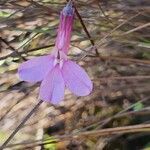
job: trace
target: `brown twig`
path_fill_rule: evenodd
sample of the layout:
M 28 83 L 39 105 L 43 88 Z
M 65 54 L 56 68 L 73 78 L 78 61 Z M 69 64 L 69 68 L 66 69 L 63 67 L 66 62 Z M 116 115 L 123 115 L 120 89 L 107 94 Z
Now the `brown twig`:
M 0 40 L 7 45 L 10 49 L 12 51 L 17 54 L 20 58 L 23 58 L 21 59 L 25 61 L 27 59 L 25 57 L 21 56 L 21 54 L 13 47 L 8 43 L 10 42 L 7 42 L 4 38 L 0 37 Z
M 135 125 L 122 127 L 110 128 L 97 130 L 91 131 L 89 131 L 77 133 L 66 135 L 54 136 L 54 139 L 57 139 L 56 143 L 57 141 L 58 143 L 60 138 L 62 141 L 62 139 L 66 140 L 71 138 L 75 138 L 78 139 L 76 138 L 95 136 L 93 137 L 102 136 L 110 136 L 119 134 L 130 133 L 147 132 L 149 132 L 150 130 L 150 124 L 144 124 L 140 125 Z M 45 139 L 43 143 L 43 139 L 29 142 L 29 143 L 20 143 L 8 145 L 8 147 L 21 145 L 23 144 L 24 146 L 24 144 L 27 146 L 25 147 L 30 147 L 31 145 L 34 146 L 42 145 L 50 143 L 53 143 L 50 141 L 49 143 L 49 138 L 47 139 Z
M 140 125 L 135 125 L 122 127 L 110 128 L 100 130 L 92 131 L 88 131 L 83 133 L 79 133 L 77 136 L 81 136 L 79 137 L 84 136 L 106 136 L 118 134 L 123 133 L 131 133 L 142 132 L 146 132 L 150 131 L 150 124 L 142 124 Z

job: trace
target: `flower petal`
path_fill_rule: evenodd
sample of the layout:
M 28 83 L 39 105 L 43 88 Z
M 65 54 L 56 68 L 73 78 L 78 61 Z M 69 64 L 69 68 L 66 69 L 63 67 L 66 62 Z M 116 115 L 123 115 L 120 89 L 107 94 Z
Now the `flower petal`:
M 76 95 L 80 96 L 84 96 L 90 94 L 91 90 L 92 92 L 93 85 L 89 77 L 86 72 L 85 72 L 83 68 L 82 68 L 74 62 L 73 62 L 69 60 L 67 60 L 64 64 L 62 70 L 63 76 L 65 83 L 65 84 L 70 91 L 71 91 Z
M 64 97 L 65 86 L 61 71 L 60 70 L 59 65 L 56 65 L 55 68 L 54 68 L 48 73 L 46 77 L 42 82 L 40 89 L 40 99 L 42 99 L 44 101 L 50 102 L 54 104 L 58 104 Z
M 18 73 L 21 80 L 31 82 L 37 82 L 43 80 L 43 79 L 46 75 L 53 67 L 53 58 L 49 55 L 45 56 L 43 56 L 34 58 L 25 62 L 21 64 L 18 70 Z

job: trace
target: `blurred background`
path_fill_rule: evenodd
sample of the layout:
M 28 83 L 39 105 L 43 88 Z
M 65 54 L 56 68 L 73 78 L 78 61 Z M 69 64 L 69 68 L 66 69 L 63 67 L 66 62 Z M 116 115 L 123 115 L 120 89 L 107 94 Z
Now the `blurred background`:
M 43 103 L 19 131 L 7 146 L 7 150 L 22 150 L 26 149 L 33 150 L 115 150 L 150 150 L 150 128 L 146 129 L 143 126 L 150 123 L 150 50 L 150 0 L 74 0 L 75 7 L 80 15 L 76 15 L 75 18 L 69 54 L 70 59 L 77 61 L 88 73 L 94 84 L 94 89 L 90 96 L 82 97 L 76 97 L 66 89 L 65 98 L 57 107 L 47 103 Z M 32 58 L 50 53 L 53 49 L 57 30 L 59 22 L 59 13 L 65 5 L 67 1 L 61 0 L 0 0 L 0 143 L 2 144 L 9 136 L 23 119 L 33 108 L 38 102 L 39 83 L 35 84 L 20 81 L 17 75 L 17 69 L 20 63 Z M 113 130 L 121 127 L 124 132 L 126 126 L 133 126 L 136 125 L 141 125 L 141 132 L 133 131 L 127 133 L 117 132 L 117 135 L 107 131 L 107 127 Z M 85 32 L 85 27 L 88 31 L 89 35 Z M 102 130 L 105 134 L 98 134 Z M 96 49 L 100 55 L 95 54 Z

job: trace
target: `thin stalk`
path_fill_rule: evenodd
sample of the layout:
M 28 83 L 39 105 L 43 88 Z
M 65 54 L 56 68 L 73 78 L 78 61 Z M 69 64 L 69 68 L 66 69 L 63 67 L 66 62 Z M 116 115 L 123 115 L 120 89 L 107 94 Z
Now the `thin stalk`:
M 32 115 L 42 103 L 44 101 L 40 100 L 38 103 L 38 105 L 37 103 L 34 107 L 27 115 L 21 122 L 17 127 L 12 133 L 6 140 L 2 145 L 0 148 L 0 150 L 3 150 L 11 140 L 17 133 L 22 127 L 26 122 Z

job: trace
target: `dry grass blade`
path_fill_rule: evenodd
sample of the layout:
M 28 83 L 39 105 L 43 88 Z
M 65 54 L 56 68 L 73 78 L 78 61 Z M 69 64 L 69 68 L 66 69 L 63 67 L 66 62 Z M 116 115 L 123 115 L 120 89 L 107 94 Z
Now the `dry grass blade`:
M 109 36 L 122 26 L 126 24 L 130 21 L 135 18 L 141 14 L 141 12 L 140 12 L 136 14 L 131 17 L 123 22 L 117 26 L 106 35 L 97 43 L 96 44 L 97 46 L 101 46 Z
M 149 26 L 150 26 L 150 22 L 148 23 L 147 23 L 143 25 L 137 27 L 122 34 L 122 35 L 126 35 L 136 31 L 140 30 Z
M 59 142 L 59 140 L 68 140 L 73 138 L 78 139 L 88 137 L 94 136 L 95 137 L 102 136 L 100 137 L 106 136 L 110 136 L 119 134 L 132 133 L 145 132 L 149 132 L 150 130 L 150 124 L 144 124 L 140 125 L 136 125 L 120 127 L 112 128 L 102 129 L 93 131 L 89 131 L 72 134 L 66 135 L 55 136 L 56 139 L 60 139 L 55 142 Z M 45 141 L 44 143 L 42 138 L 41 140 L 33 141 L 30 142 L 32 143 L 20 143 L 9 145 L 7 146 L 9 147 L 21 145 L 23 144 L 26 147 L 34 147 L 40 145 L 48 144 L 50 143 L 54 143 L 52 142 L 48 142 L 49 139 L 45 139 L 44 141 Z

